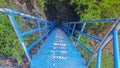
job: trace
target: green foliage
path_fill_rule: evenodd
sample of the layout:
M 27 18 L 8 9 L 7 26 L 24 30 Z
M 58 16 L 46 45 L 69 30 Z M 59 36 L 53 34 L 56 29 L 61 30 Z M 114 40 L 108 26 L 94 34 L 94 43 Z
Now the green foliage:
M 114 61 L 113 60 L 112 54 L 109 54 L 105 55 L 107 54 L 102 54 L 102 56 L 101 60 L 102 58 L 101 63 L 101 68 L 113 68 L 113 62 L 110 61 Z M 95 58 L 91 63 L 88 68 L 96 68 L 96 62 L 97 58 Z
M 113 1 L 109 0 L 99 0 L 101 1 L 97 0 L 88 0 L 90 1 L 84 0 L 71 0 L 70 2 L 71 6 L 72 4 L 76 4 L 77 6 L 75 12 L 76 10 L 78 15 L 79 14 L 80 15 L 80 19 L 81 21 L 88 20 L 97 19 L 106 18 L 117 17 L 118 15 L 119 13 L 120 15 L 119 9 L 120 11 L 119 7 L 120 9 L 120 4 L 119 6 L 120 2 L 119 0 L 111 0 Z
M 8 18 L 9 17 L 4 14 L 0 14 L 0 19 L 1 17 L 0 21 L 1 25 L 0 23 L 0 56 L 2 57 L 6 57 L 4 56 L 9 57 L 14 57 L 18 62 L 18 64 L 22 63 L 22 60 L 20 56 L 23 55 L 24 52 L 23 51 L 22 46 L 21 48 L 20 43 L 18 39 L 17 38 L 15 31 L 14 31 L 12 26 Z
M 95 58 L 90 64 L 88 68 L 96 68 L 96 62 L 97 58 Z
M 22 33 L 23 32 L 24 32 L 35 29 L 36 27 L 37 29 L 37 23 L 36 25 L 37 22 L 33 20 L 29 19 L 25 19 L 19 16 L 15 16 L 15 21 L 16 19 L 18 27 Z M 39 32 L 34 32 L 36 33 L 33 33 L 29 35 L 24 36 L 23 38 L 26 46 L 28 46 L 33 43 L 36 39 L 38 39 L 40 35 L 39 36 Z
M 0 9 L 2 7 L 3 8 L 6 3 L 6 1 L 4 0 L 0 0 Z
M 17 38 L 15 31 L 14 31 L 9 19 L 8 16 L 2 13 L 0 13 L 0 57 L 14 57 L 18 62 L 18 64 L 21 64 L 22 62 L 21 54 L 22 56 L 24 52 L 23 51 L 22 47 L 21 47 L 18 39 Z M 10 8 L 13 7 L 13 5 L 9 6 L 7 5 L 6 0 L 0 0 L 0 7 L 4 8 L 5 7 L 13 9 L 14 8 Z
M 88 51 L 79 45 L 77 45 L 77 46 L 82 54 L 85 59 L 86 57 L 86 61 L 88 61 L 90 59 L 91 55 Z M 81 36 L 80 41 L 84 44 L 89 48 L 93 50 L 93 47 L 92 49 L 90 45 L 89 47 L 89 43 L 90 39 L 84 36 Z
M 96 20 L 100 19 L 109 18 L 118 17 L 119 14 L 120 16 L 120 1 L 118 0 L 88 0 L 90 1 L 86 0 L 70 0 L 70 4 L 72 5 L 76 5 L 75 11 L 76 11 L 80 18 L 80 21 L 93 20 L 93 19 Z M 107 55 L 102 54 L 102 65 L 101 63 L 102 68 L 113 68 L 113 62 L 110 61 L 114 61 L 112 59 L 112 55 L 109 54 Z M 102 28 L 106 26 L 105 25 L 109 26 L 111 24 L 98 23 L 94 23 L 96 24 L 88 24 L 85 29 L 87 34 L 89 32 L 94 34 L 92 31 L 93 28 L 95 28 L 99 31 L 103 31 L 104 29 Z M 89 55 L 87 51 L 83 49 L 79 46 L 78 47 L 83 55 L 86 59 L 87 61 L 89 60 L 91 55 L 90 54 Z M 90 41 L 89 39 L 83 36 L 82 36 L 80 40 L 85 44 L 87 44 L 88 47 L 92 49 L 89 45 L 89 41 Z M 95 68 L 96 64 L 96 58 L 91 64 L 89 68 Z
M 6 0 L 0 0 L 0 4 L 6 3 Z
M 45 5 L 45 0 L 37 0 L 38 5 L 43 12 Z
M 101 68 L 113 68 L 114 66 L 113 65 L 113 61 L 112 63 L 113 59 L 113 55 L 111 54 L 102 54 L 102 58 L 100 59 L 102 59 L 101 64 Z
M 113 68 L 113 63 L 112 60 L 113 62 L 113 58 L 112 54 L 108 53 L 110 54 L 104 54 L 103 52 L 101 60 L 101 68 Z M 78 44 L 77 47 L 79 51 L 80 51 L 84 58 L 86 58 L 86 61 L 89 61 L 92 55 L 86 50 Z M 93 47 L 92 49 L 90 45 L 89 47 L 89 41 L 90 41 L 87 37 L 83 36 L 82 35 L 80 39 L 83 44 L 86 44 L 87 47 L 93 50 Z M 96 68 L 96 59 L 98 58 L 95 58 L 90 64 L 88 68 Z
M 24 53 L 24 51 L 19 41 L 13 28 L 7 15 L 6 15 L 2 13 L 0 13 L 0 19 L 1 17 L 0 22 L 0 57 L 7 57 L 5 58 L 11 57 L 15 58 L 17 60 L 18 64 L 21 64 L 22 63 L 22 59 L 21 57 Z M 36 25 L 34 21 L 30 21 L 26 19 L 21 18 L 23 17 L 15 16 L 15 21 L 16 19 L 19 28 L 21 32 L 27 31 L 32 29 L 36 27 Z M 24 39 L 25 43 L 27 46 L 36 40 L 39 36 L 39 32 L 37 33 L 32 34 L 29 36 L 25 36 Z M 0 3 L 0 7 L 4 8 L 5 7 L 12 9 L 14 9 L 15 11 L 14 6 L 9 5 L 11 6 L 9 6 L 7 5 L 6 0 L 1 0 Z M 42 8 L 44 8 L 43 4 L 44 6 L 44 0 L 37 0 L 39 4 L 40 8 L 44 9 Z M 37 36 L 32 36 L 35 35 Z M 32 3 L 32 0 L 31 1 Z M 24 21 L 26 22 L 23 22 Z
M 71 5 L 76 4 L 77 6 L 75 10 L 79 16 L 80 17 L 80 21 L 91 20 L 95 19 L 96 20 L 100 19 L 109 18 L 118 17 L 119 14 L 120 16 L 120 11 L 119 13 L 120 9 L 119 10 L 120 6 L 120 1 L 118 0 L 88 0 L 90 1 L 86 0 L 71 0 L 70 3 Z M 100 23 L 95 23 L 95 26 L 101 28 L 99 29 L 103 28 L 103 26 L 102 27 Z M 101 24 L 103 25 L 105 24 Z

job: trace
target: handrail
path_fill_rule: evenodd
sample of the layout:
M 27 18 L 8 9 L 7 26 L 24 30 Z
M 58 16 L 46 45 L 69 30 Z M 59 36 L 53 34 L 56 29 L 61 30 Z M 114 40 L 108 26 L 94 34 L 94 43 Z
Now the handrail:
M 113 18 L 98 20 L 94 20 L 79 22 L 70 22 L 62 23 L 62 27 L 63 29 L 66 33 L 66 34 L 74 39 L 76 43 L 76 45 L 79 44 L 90 53 L 92 54 L 92 56 L 89 61 L 88 60 L 87 66 L 87 68 L 96 56 L 97 56 L 96 68 L 100 68 L 101 66 L 101 56 L 102 50 L 111 39 L 113 39 L 113 46 L 114 62 L 114 68 L 120 68 L 120 62 L 119 64 L 120 59 L 119 54 L 119 48 L 118 35 L 118 31 L 120 28 L 120 17 L 118 18 Z M 32 16 L 22 13 L 8 9 L 4 8 L 0 8 L 0 12 L 7 14 L 9 17 L 13 27 L 17 35 L 19 40 L 22 45 L 26 55 L 29 61 L 31 61 L 31 58 L 29 52 L 35 45 L 36 44 L 49 34 L 51 30 L 52 31 L 54 29 L 55 23 L 50 21 L 46 20 L 36 17 Z M 97 36 L 90 35 L 83 32 L 84 29 L 86 24 L 88 24 L 89 23 L 114 23 L 114 24 L 107 34 L 102 40 L 102 38 L 98 38 Z M 14 17 L 15 15 L 20 16 L 24 18 L 31 19 L 37 21 L 38 28 L 35 28 L 35 29 L 24 32 L 21 32 L 18 27 L 17 23 Z M 98 44 L 98 45 L 97 49 L 94 51 L 89 48 L 79 40 L 81 35 L 85 36 L 91 39 L 96 40 L 101 43 Z M 26 47 L 23 37 L 30 34 L 35 33 L 35 32 L 39 32 L 39 38 L 32 43 L 27 47 Z M 83 24 L 83 25 L 80 31 L 75 28 L 77 24 Z M 78 38 L 74 36 L 74 34 L 76 31 L 79 35 L 79 37 Z M 44 35 L 41 35 L 41 30 L 45 30 L 45 31 Z M 40 25 L 41 23 L 45 25 L 45 26 L 41 28 Z M 73 27 L 70 26 L 74 25 L 73 26 Z
M 66 30 L 67 35 L 73 38 L 74 39 L 75 39 L 75 42 L 79 44 L 84 48 L 90 53 L 92 54 L 92 56 L 88 62 L 87 64 L 87 68 L 91 62 L 92 60 L 93 62 L 93 59 L 97 56 L 96 68 L 100 68 L 101 66 L 101 56 L 102 50 L 111 39 L 113 38 L 113 45 L 114 59 L 114 68 L 120 68 L 119 59 L 120 61 L 119 56 L 119 48 L 118 37 L 118 33 L 117 35 L 119 28 L 120 30 L 120 16 L 117 20 L 117 18 L 113 18 L 98 20 L 93 20 L 81 22 L 70 22 L 62 23 L 62 27 L 65 32 Z M 82 29 L 84 28 L 81 28 L 82 32 L 76 29 L 74 28 L 76 27 L 72 27 L 68 24 L 74 25 L 75 24 L 82 24 L 86 23 L 84 24 L 92 23 L 90 24 L 95 23 L 111 23 L 115 22 L 111 29 L 109 31 L 107 35 L 102 39 L 95 36 L 90 35 L 85 33 L 84 34 Z M 73 36 L 75 35 L 69 35 L 70 31 L 71 30 L 72 30 L 71 34 L 75 33 L 76 32 L 80 35 L 81 35 L 85 36 L 94 40 L 96 40 L 101 43 L 99 45 L 98 47 L 94 52 L 86 46 L 86 45 L 79 41 L 79 36 L 78 39 L 75 37 Z
M 89 49 L 86 45 L 79 41 L 77 38 L 73 37 L 73 39 L 74 39 L 85 49 L 89 52 L 89 53 L 94 54 L 93 50 Z
M 90 35 L 79 31 L 77 30 L 74 31 L 77 32 L 84 36 L 85 36 L 94 40 L 96 40 L 100 42 L 102 39 L 95 36 Z
M 114 25 L 112 27 L 108 32 L 108 33 L 101 42 L 95 52 L 92 56 L 93 57 L 89 60 L 88 65 L 90 64 L 90 63 L 97 55 L 98 50 L 101 49 L 101 51 L 112 38 L 114 35 L 112 33 L 115 31 L 113 30 L 118 31 L 120 28 L 120 16 L 116 21 Z M 112 41 L 116 42 L 119 40 L 117 39 L 115 39 Z M 118 67 L 113 66 L 116 68 L 119 68 L 119 64 L 117 63 L 115 64 L 118 64 Z M 116 50 L 118 50 L 118 48 L 113 49 Z M 118 54 L 117 58 L 119 56 L 119 52 Z M 115 46 L 116 46 L 116 45 L 112 45 Z M 117 38 L 118 38 L 118 37 L 117 36 Z M 115 41 L 115 40 L 116 40 L 117 41 Z M 119 46 L 117 46 L 117 47 L 118 47 Z
M 74 23 L 78 24 L 89 23 L 98 23 L 96 22 L 101 23 L 105 23 L 112 22 L 110 23 L 116 22 L 114 21 L 118 19 L 114 18 L 109 18 L 107 19 L 95 20 L 84 21 L 80 22 L 67 22 L 65 23 L 70 23 L 74 24 Z
M 34 45 L 36 44 L 40 41 L 46 36 L 47 36 L 50 31 L 54 29 L 55 23 L 47 20 L 32 16 L 19 12 L 4 8 L 0 8 L 0 12 L 7 14 L 9 17 L 13 27 L 16 33 L 18 38 L 20 41 L 21 45 L 22 45 L 26 55 L 29 61 L 31 61 L 30 54 L 29 56 L 29 51 L 32 47 L 36 46 Z M 20 16 L 24 18 L 30 19 L 31 21 L 31 19 L 37 21 L 38 28 L 24 32 L 21 32 L 18 27 L 17 23 L 14 17 L 15 15 Z M 38 31 L 40 35 L 38 36 L 41 36 L 28 47 L 26 47 L 23 37 L 30 34 L 37 32 Z M 46 30 L 44 35 L 42 36 L 40 31 L 42 30 Z M 40 27 L 40 23 L 41 23 L 46 25 L 42 28 Z

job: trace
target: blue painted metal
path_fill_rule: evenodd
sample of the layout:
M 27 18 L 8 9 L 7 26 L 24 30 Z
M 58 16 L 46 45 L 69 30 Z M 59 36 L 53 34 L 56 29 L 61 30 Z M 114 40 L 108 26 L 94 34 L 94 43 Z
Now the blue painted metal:
M 37 22 L 38 26 L 39 34 L 41 37 L 41 33 L 40 28 L 41 30 L 40 23 L 40 19 L 38 19 Z
M 46 29 L 51 27 L 52 26 L 47 26 L 49 27 L 39 28 L 28 31 L 22 33 L 22 36 L 24 36 L 34 33 L 38 31 L 43 30 L 45 29 L 46 31 Z
M 47 34 L 44 34 L 44 35 L 40 37 L 30 45 L 29 46 L 27 49 L 27 51 L 28 51 L 34 47 L 35 45 L 36 44 L 42 40 Z
M 68 32 L 68 36 L 70 33 L 70 31 L 71 23 L 69 23 Z
M 22 16 L 22 17 L 30 19 L 37 20 L 39 18 L 35 17 L 22 13 L 18 12 L 8 9 L 5 8 L 3 9 L 4 8 L 0 9 L 0 13 L 1 12 L 8 14 L 12 12 L 14 16 L 15 15 Z M 43 20 L 42 18 L 41 20 Z
M 43 24 L 47 24 L 45 22 L 51 22 L 40 18 L 34 17 L 29 15 L 27 15 L 23 13 L 17 12 L 9 9 L 0 9 L 0 12 L 2 12 L 8 15 L 14 28 L 14 29 L 18 37 L 18 38 L 19 39 L 21 44 L 22 44 L 23 48 L 24 49 L 25 53 L 29 61 L 31 61 L 31 59 L 29 54 L 29 51 L 36 44 L 44 37 L 49 33 L 47 33 L 42 36 L 40 35 L 40 37 L 35 41 L 27 48 L 23 39 L 23 36 L 26 36 L 27 35 L 45 29 L 53 28 L 55 26 L 55 23 L 53 23 L 53 25 L 50 26 L 48 26 L 47 25 L 45 26 L 46 27 L 40 28 L 40 24 L 41 22 L 40 21 L 44 22 Z M 17 25 L 17 23 L 14 17 L 16 15 L 23 17 L 23 18 L 28 18 L 28 19 L 37 21 L 38 24 L 38 28 L 37 29 L 35 29 L 21 33 Z M 51 23 L 52 23 L 52 22 Z
M 69 28 L 69 24 L 65 25 L 67 26 L 65 30 L 67 31 L 67 35 L 68 34 Z
M 120 60 L 119 57 L 120 59 L 119 54 L 119 47 L 118 36 L 118 32 L 115 30 L 113 30 L 113 48 L 114 60 L 114 68 L 120 68 Z
M 45 20 L 40 18 L 35 17 L 22 13 L 18 12 L 8 9 L 4 8 L 6 9 L 0 9 L 0 12 L 2 12 L 8 15 L 9 17 L 20 42 L 22 45 L 26 55 L 29 61 L 33 61 L 31 63 L 30 67 L 33 68 L 35 67 L 40 68 L 67 68 L 71 67 L 74 68 L 84 68 L 86 67 L 85 63 L 86 63 L 84 59 L 82 58 L 80 53 L 78 52 L 77 51 L 76 46 L 75 48 L 69 39 L 68 41 L 68 39 L 64 32 L 57 28 L 54 31 L 55 23 L 50 21 Z M 119 64 L 120 59 L 119 54 L 119 50 L 118 33 L 117 35 L 119 28 L 120 30 L 120 18 L 109 18 L 111 19 L 94 20 L 79 22 L 72 22 L 62 23 L 62 27 L 64 31 L 74 39 L 75 39 L 76 45 L 78 44 L 78 43 L 90 53 L 92 54 L 92 56 L 90 60 L 88 62 L 87 67 L 96 56 L 97 56 L 97 62 L 96 68 L 100 68 L 101 60 L 101 55 L 102 50 L 111 39 L 113 38 L 113 43 L 114 61 L 114 68 L 120 68 L 120 62 Z M 116 21 L 115 25 L 111 28 L 108 34 L 102 39 L 95 36 L 94 36 L 84 33 L 83 32 L 84 29 L 86 24 L 89 23 L 101 23 L 114 22 Z M 23 17 L 28 19 L 37 21 L 38 27 L 38 28 L 28 31 L 21 33 L 17 25 L 17 23 L 14 17 L 15 15 Z M 96 40 L 100 43 L 98 47 L 95 51 L 93 51 L 86 46 L 86 45 L 79 41 L 81 35 L 83 35 L 94 40 Z M 24 36 L 31 34 L 38 31 L 39 31 L 40 37 L 35 41 L 27 48 L 24 42 L 23 37 Z M 42 40 L 42 38 L 46 37 L 47 35 L 47 38 L 45 42 L 41 47 L 39 51 L 38 49 L 37 55 L 32 58 L 32 60 L 31 59 L 29 54 L 29 50 L 31 50 L 38 42 Z M 79 31 L 75 29 L 76 25 L 77 24 L 83 24 L 81 31 Z M 79 37 L 77 38 L 73 36 L 74 32 L 77 32 L 79 35 Z M 46 31 L 45 34 L 41 35 L 41 30 L 45 30 Z M 46 25 L 42 28 L 40 27 L 40 23 L 44 24 Z M 48 35 L 52 30 L 52 32 L 48 37 Z M 72 24 L 74 24 L 72 28 L 71 27 Z M 71 33 L 70 35 L 70 31 L 72 31 Z M 72 64 L 71 62 L 72 60 Z
M 80 32 L 76 30 L 74 30 L 78 33 L 80 33 L 80 34 L 85 36 L 94 40 L 97 40 L 98 42 L 102 41 L 102 39 L 95 36 L 90 35 L 85 33 Z
M 87 67 L 89 66 L 89 65 L 96 56 L 98 57 L 97 61 L 97 65 L 96 68 L 100 68 L 100 63 L 101 65 L 100 61 L 101 63 L 101 51 L 112 38 L 113 38 L 114 44 L 113 43 L 114 49 L 114 67 L 116 68 L 120 68 L 119 65 L 120 67 L 120 63 L 117 61 L 120 61 L 119 58 L 119 52 L 118 39 L 117 41 L 118 35 L 116 33 L 120 28 L 120 16 L 117 20 L 117 18 L 106 19 L 98 20 L 94 20 L 79 22 L 70 22 L 72 24 L 77 23 L 75 24 L 80 24 L 87 23 L 85 24 L 90 23 L 110 23 L 111 21 L 111 23 L 115 22 L 113 26 L 105 37 L 102 39 L 95 36 L 90 35 L 79 31 L 77 30 L 74 31 L 77 32 L 79 35 L 79 37 L 82 35 L 83 35 L 94 40 L 96 40 L 101 43 L 99 45 L 98 47 L 94 52 L 91 58 L 88 62 Z M 77 38 L 79 39 L 77 40 L 78 39 L 72 36 L 72 39 L 73 37 L 76 41 L 77 44 L 79 42 L 80 45 L 91 53 L 89 50 L 90 49 L 85 46 L 87 45 L 83 45 L 83 43 L 78 40 L 81 38 Z M 69 26 L 69 22 L 66 23 L 62 25 L 68 24 Z M 71 28 L 70 28 L 71 30 L 73 29 Z
M 40 30 L 41 29 L 36 28 L 38 29 L 34 29 L 26 32 L 24 32 L 20 35 L 25 36 L 31 34 Z
M 48 33 L 47 22 L 45 23 L 45 27 L 46 29 L 45 28 L 46 33 Z
M 63 23 L 62 26 L 63 29 L 66 33 L 67 35 L 68 29 L 68 25 Z
M 86 25 L 86 23 L 83 23 L 83 24 L 82 28 L 80 32 L 83 32 Z M 81 36 L 81 35 L 80 33 L 78 39 L 79 40 Z M 76 42 L 76 46 L 78 43 L 79 42 Z
M 74 23 L 71 35 L 72 37 L 76 26 L 76 23 Z
M 81 24 L 84 23 L 112 23 L 116 21 L 118 19 L 116 18 L 110 18 L 108 19 L 96 20 L 85 21 L 81 22 L 70 22 L 73 23 Z M 69 23 L 69 22 L 68 21 L 68 23 Z
M 80 52 L 77 51 L 75 47 L 71 42 L 72 41 L 69 41 L 65 33 L 61 30 L 57 28 L 56 29 L 52 31 L 50 35 L 49 35 L 44 43 L 44 44 L 41 45 L 39 50 L 37 51 L 37 55 L 33 56 L 30 66 L 30 68 L 86 68 L 86 64 L 85 59 L 82 58 Z
M 12 13 L 8 13 L 10 14 L 8 15 L 10 19 L 15 31 L 17 35 L 19 40 L 20 40 L 20 42 L 22 45 L 26 55 L 29 61 L 31 61 L 30 55 L 29 54 L 27 50 L 26 51 L 26 47 L 23 39 L 21 35 L 21 33 L 18 27 L 15 19 L 14 18 L 13 14 Z
M 79 42 L 81 41 L 76 39 L 78 38 L 73 37 L 76 41 L 77 42 L 84 48 L 89 52 L 89 53 L 94 54 L 93 50 L 89 49 L 86 45 L 81 42 Z
M 97 51 L 99 49 L 103 49 L 109 41 L 113 38 L 113 34 L 112 33 L 113 31 L 111 30 L 116 30 L 117 32 L 120 28 L 120 19 L 119 21 L 120 18 L 118 18 L 115 23 L 115 25 L 111 28 L 109 32 L 104 38 L 101 42 L 96 50 Z M 91 58 L 88 62 L 88 63 L 87 67 L 89 65 L 96 56 L 97 54 L 97 52 L 94 52 L 93 56 Z
M 101 66 L 101 49 L 98 50 L 97 61 L 96 68 L 100 68 Z

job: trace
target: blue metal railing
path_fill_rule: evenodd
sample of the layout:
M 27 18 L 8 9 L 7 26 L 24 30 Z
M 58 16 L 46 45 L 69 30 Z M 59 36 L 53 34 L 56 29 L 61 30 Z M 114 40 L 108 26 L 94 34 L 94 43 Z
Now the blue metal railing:
M 96 64 L 97 62 L 96 68 L 100 68 L 101 64 L 101 56 L 102 50 L 111 39 L 113 39 L 113 45 L 114 61 L 114 68 L 120 68 L 120 65 L 119 60 L 120 62 L 119 55 L 119 48 L 118 35 L 118 31 L 120 28 L 120 20 L 119 20 L 120 18 L 116 19 L 118 18 L 113 18 L 109 19 L 95 20 L 80 22 L 70 22 L 62 23 L 62 27 L 63 29 L 66 33 L 67 34 L 76 41 L 76 45 L 79 44 L 89 52 L 92 56 L 90 60 L 88 61 L 87 68 L 89 65 L 96 56 L 97 56 L 97 60 Z M 50 21 L 49 21 L 39 18 L 24 14 L 24 13 L 17 12 L 9 9 L 0 9 L 0 12 L 4 13 L 8 15 L 12 24 L 17 35 L 19 40 L 23 47 L 26 55 L 29 61 L 31 61 L 31 58 L 29 52 L 35 45 L 36 44 L 49 34 L 51 30 L 52 31 L 54 29 L 55 23 Z M 86 25 L 86 24 L 91 23 L 91 24 L 93 23 L 97 23 L 95 22 L 100 23 L 106 23 L 110 22 L 115 24 L 113 26 L 108 33 L 104 38 L 100 38 L 96 36 L 90 35 L 83 32 Z M 30 30 L 25 32 L 21 32 L 19 28 L 18 27 L 17 22 L 15 18 L 16 15 L 25 18 L 37 21 L 37 23 L 38 27 L 35 29 Z M 94 52 L 93 50 L 89 48 L 79 40 L 81 36 L 81 35 L 85 36 L 89 38 L 97 41 L 100 42 L 100 43 L 97 49 Z M 39 32 L 39 34 L 40 34 L 38 39 L 31 44 L 30 43 L 29 47 L 26 47 L 23 37 L 27 35 L 29 35 L 33 33 L 36 33 L 34 32 Z M 80 31 L 75 28 L 77 24 L 81 24 L 83 25 Z M 78 33 L 79 35 L 77 38 L 76 36 L 75 38 L 74 33 Z M 45 30 L 45 32 L 42 36 L 41 34 L 41 31 L 44 30 Z M 40 27 L 41 23 L 45 25 L 46 26 L 42 27 L 41 26 Z
M 50 21 L 35 17 L 22 13 L 14 11 L 9 9 L 5 9 L 4 7 L 4 9 L 0 8 L 0 12 L 7 14 L 9 17 L 13 27 L 14 27 L 14 29 L 17 35 L 19 40 L 20 40 L 20 42 L 22 45 L 26 55 L 29 61 L 31 61 L 31 58 L 29 52 L 32 48 L 32 47 L 36 46 L 34 45 L 36 44 L 40 41 L 45 37 L 49 34 L 47 33 L 51 33 L 49 32 L 52 31 L 55 25 L 55 23 Z M 33 20 L 37 21 L 37 23 L 38 27 L 35 29 L 30 30 L 25 32 L 21 32 L 19 28 L 18 29 L 17 21 L 15 19 L 16 14 L 17 16 L 21 16 L 21 17 Z M 31 44 L 30 43 L 29 47 L 26 47 L 23 37 L 27 35 L 29 35 L 33 33 L 36 33 L 34 32 L 39 32 L 39 34 L 40 34 L 38 39 Z M 42 36 L 41 34 L 40 30 L 41 31 L 42 30 L 46 30 L 44 34 Z M 46 24 L 45 25 L 44 27 L 40 27 L 41 22 L 42 24 Z
M 101 66 L 101 56 L 102 50 L 111 39 L 113 39 L 113 51 L 114 55 L 113 53 L 114 57 L 114 68 L 120 68 L 120 64 L 119 61 L 120 63 L 119 54 L 119 48 L 118 35 L 118 31 L 120 28 L 120 16 L 117 20 L 117 18 L 105 19 L 99 20 L 95 20 L 80 22 L 68 22 L 62 23 L 62 28 L 66 33 L 67 35 L 71 37 L 71 38 L 75 40 L 77 46 L 77 44 L 79 44 L 90 53 L 92 54 L 92 56 L 88 62 L 87 64 L 87 68 L 93 60 L 97 55 L 97 62 L 96 60 L 97 65 L 96 63 L 96 68 L 100 68 Z M 112 27 L 106 36 L 102 39 L 103 38 L 98 38 L 98 37 L 87 34 L 83 32 L 84 29 L 86 24 L 87 24 L 89 23 L 93 24 L 91 23 L 114 23 L 113 27 Z M 97 49 L 94 51 L 89 48 L 79 40 L 81 36 L 82 35 L 97 41 L 100 42 L 100 43 Z M 83 24 L 83 25 L 80 31 L 75 28 L 77 24 Z M 73 35 L 73 33 L 75 33 L 76 31 L 79 35 L 79 36 L 78 38 Z

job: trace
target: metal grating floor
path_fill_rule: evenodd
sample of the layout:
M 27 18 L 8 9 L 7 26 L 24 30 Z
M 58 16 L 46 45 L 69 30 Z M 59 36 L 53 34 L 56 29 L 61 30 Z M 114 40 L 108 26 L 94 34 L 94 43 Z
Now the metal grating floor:
M 77 51 L 76 47 L 72 44 L 70 40 L 69 41 L 66 35 L 63 31 L 58 28 L 57 28 L 53 30 L 44 43 L 45 44 L 42 44 L 39 50 L 38 50 L 36 55 L 34 56 L 33 56 L 30 66 L 30 68 L 86 68 L 86 63 L 84 58 L 82 58 L 80 52 Z

